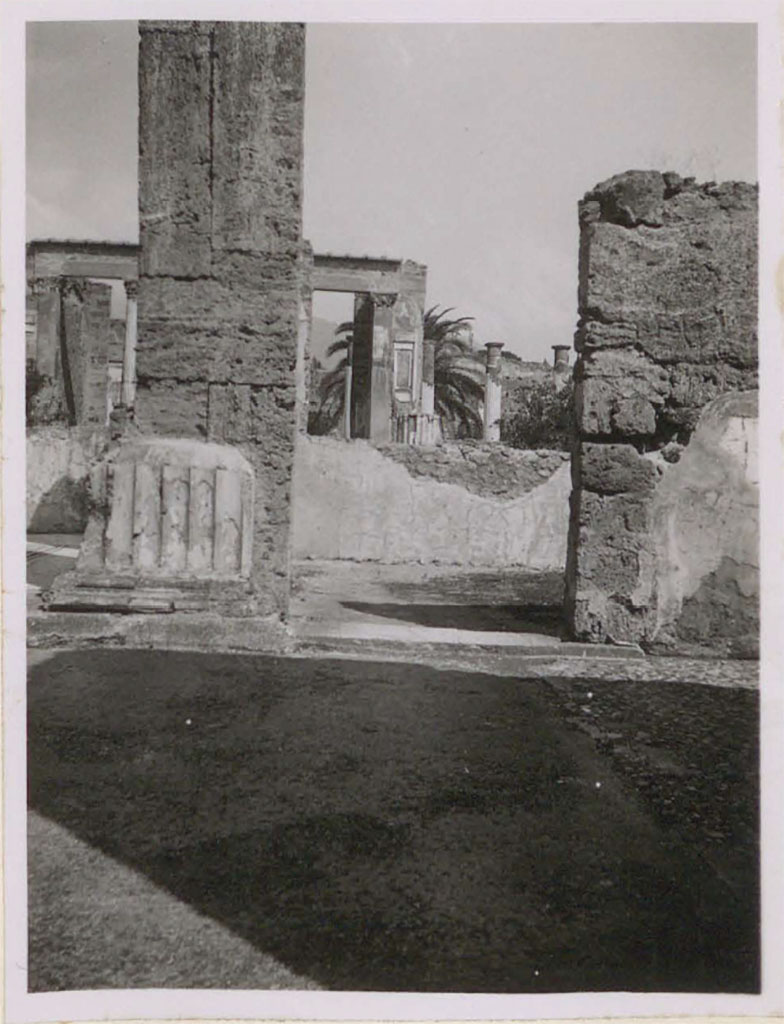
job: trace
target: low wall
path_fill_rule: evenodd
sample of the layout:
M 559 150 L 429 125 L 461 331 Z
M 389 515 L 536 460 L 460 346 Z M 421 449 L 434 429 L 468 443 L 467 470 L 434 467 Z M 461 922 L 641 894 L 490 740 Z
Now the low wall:
M 525 451 L 472 443 L 429 448 L 390 445 L 378 448 L 365 441 L 299 436 L 295 459 L 293 515 L 293 556 L 298 559 L 342 559 L 388 563 L 413 562 L 495 567 L 562 568 L 565 562 L 570 480 L 568 453 Z
M 104 448 L 107 434 L 102 430 L 56 426 L 46 426 L 29 429 L 26 442 L 26 483 L 27 529 L 29 533 L 79 533 L 85 529 L 87 518 L 87 480 L 90 463 Z

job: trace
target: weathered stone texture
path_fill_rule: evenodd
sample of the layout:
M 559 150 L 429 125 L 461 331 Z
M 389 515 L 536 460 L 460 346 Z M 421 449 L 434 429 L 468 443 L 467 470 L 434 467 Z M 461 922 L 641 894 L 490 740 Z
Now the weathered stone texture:
M 533 451 L 511 448 L 504 445 L 479 441 L 462 441 L 433 447 L 394 444 L 377 446 L 387 459 L 402 464 L 413 477 L 420 477 L 461 486 L 473 494 L 510 500 L 527 493 L 542 484 L 570 460 L 568 453 L 548 450 Z
M 289 503 L 296 418 L 295 384 L 305 264 L 301 256 L 302 139 L 304 100 L 304 26 L 290 23 L 147 22 L 140 25 L 140 215 L 141 247 L 136 407 L 138 424 L 149 433 L 203 438 L 239 447 L 257 475 L 253 549 L 254 579 L 260 613 L 285 611 L 288 593 Z
M 673 566 L 663 567 L 659 549 L 663 541 L 653 528 L 659 492 L 679 474 L 667 464 L 688 443 L 705 407 L 730 391 L 748 392 L 757 385 L 757 187 L 741 183 L 697 185 L 674 174 L 629 171 L 595 187 L 580 204 L 579 322 L 575 343 L 579 355 L 575 375 L 576 448 L 573 455 L 570 542 L 567 564 L 567 611 L 573 631 L 581 639 L 647 641 L 671 635 L 672 610 L 662 618 L 659 604 Z M 705 604 L 716 603 L 724 575 L 713 565 L 712 585 L 704 584 L 702 599 L 679 595 L 694 611 L 690 639 L 716 639 Z
M 139 204 L 141 237 L 140 274 L 144 276 L 160 274 L 195 277 L 210 275 L 211 167 L 212 127 L 211 121 L 212 33 L 204 30 L 197 24 L 161 22 L 140 24 L 139 73 Z
M 92 508 L 75 571 L 58 579 L 43 601 L 50 608 L 108 607 L 130 611 L 222 610 L 228 613 L 247 611 L 253 512 L 253 473 L 242 454 L 228 447 L 193 440 L 137 437 L 116 448 L 91 468 L 89 494 Z
M 110 322 L 111 290 L 109 285 L 72 279 L 63 284 L 63 312 L 64 344 L 62 354 L 63 385 L 70 418 L 73 423 L 103 425 L 106 417 L 106 388 Z
M 302 74 L 304 49 L 304 28 L 288 24 L 227 22 L 216 23 L 212 39 L 214 70 L 212 126 L 212 250 L 298 254 L 301 228 L 301 143 L 304 111 Z

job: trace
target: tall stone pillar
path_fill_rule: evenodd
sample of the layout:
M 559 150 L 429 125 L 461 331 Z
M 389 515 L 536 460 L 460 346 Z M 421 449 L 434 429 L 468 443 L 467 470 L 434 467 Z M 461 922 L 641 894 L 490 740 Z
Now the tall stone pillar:
M 502 370 L 501 351 L 504 343 L 492 342 L 486 344 L 486 367 L 484 409 L 484 427 L 483 436 L 484 440 L 496 442 L 500 440 L 500 428 L 502 397 Z
M 139 102 L 140 241 L 139 322 L 135 408 L 139 429 L 159 435 L 203 439 L 239 447 L 256 475 L 251 581 L 259 613 L 285 612 L 288 603 L 291 482 L 297 419 L 296 367 L 302 293 L 300 279 L 305 27 L 299 24 L 165 21 L 140 23 Z
M 124 342 L 122 377 L 122 404 L 128 409 L 132 408 L 134 404 L 136 381 L 137 312 L 138 281 L 125 281 L 126 303 L 125 337 Z
M 302 144 L 304 101 L 304 26 L 293 23 L 164 21 L 139 23 L 139 180 L 140 250 L 134 430 L 95 472 L 93 510 L 74 579 L 58 582 L 51 606 L 211 612 L 278 619 L 288 608 L 290 555 L 291 483 L 298 412 L 297 368 L 302 304 L 301 239 Z
M 358 293 L 355 297 L 351 432 L 352 437 L 366 438 L 381 443 L 389 442 L 391 436 L 392 396 L 393 391 L 392 372 L 392 337 L 396 294 Z

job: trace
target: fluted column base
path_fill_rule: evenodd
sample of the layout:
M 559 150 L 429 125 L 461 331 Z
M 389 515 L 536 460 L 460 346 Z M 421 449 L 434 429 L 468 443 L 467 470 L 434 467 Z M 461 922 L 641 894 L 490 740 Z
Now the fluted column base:
M 94 468 L 90 476 L 91 512 L 75 570 L 58 578 L 43 600 L 48 610 L 96 610 L 126 612 L 161 612 L 218 610 L 227 614 L 254 614 L 255 605 L 250 581 L 253 531 L 254 480 L 251 466 L 240 452 L 228 446 L 185 439 L 139 437 L 127 440 Z

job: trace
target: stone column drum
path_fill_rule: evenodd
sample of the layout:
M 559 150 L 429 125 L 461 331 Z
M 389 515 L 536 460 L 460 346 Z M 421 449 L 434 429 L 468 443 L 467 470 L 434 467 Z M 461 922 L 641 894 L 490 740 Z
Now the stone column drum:
M 138 294 L 138 281 L 130 280 L 124 282 L 126 294 L 126 317 L 122 375 L 122 404 L 127 408 L 132 408 L 134 404 L 136 381 L 137 310 Z
M 501 365 L 501 351 L 504 343 L 487 343 L 485 390 L 484 411 L 484 440 L 496 442 L 500 440 L 500 427 L 502 396 Z
M 210 610 L 241 611 L 250 574 L 253 531 L 254 482 L 252 468 L 240 452 L 227 446 L 189 440 L 150 437 L 128 441 L 91 471 L 92 512 L 75 571 L 48 601 L 49 607 L 101 607 L 127 611 Z

